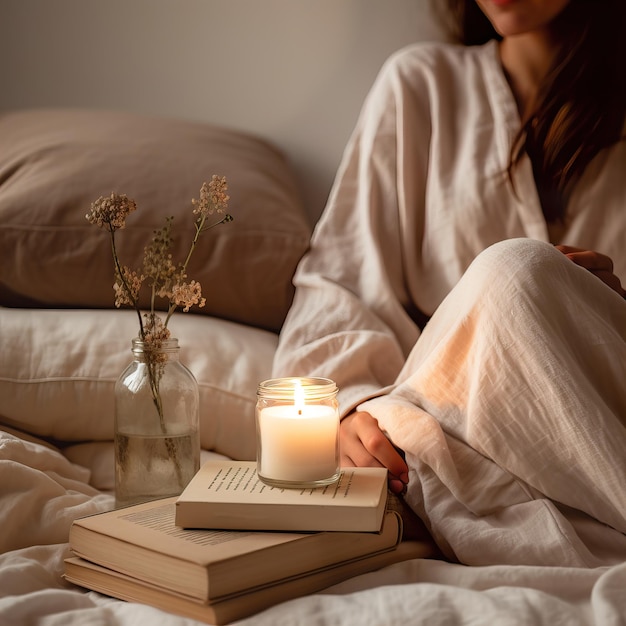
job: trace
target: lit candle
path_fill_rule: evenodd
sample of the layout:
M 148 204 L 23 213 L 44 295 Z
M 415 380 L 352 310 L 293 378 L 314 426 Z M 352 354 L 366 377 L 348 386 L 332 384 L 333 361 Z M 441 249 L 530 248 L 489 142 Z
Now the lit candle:
M 258 473 L 260 478 L 272 485 L 287 486 L 319 485 L 334 482 L 339 474 L 338 451 L 338 427 L 339 423 L 335 383 L 326 379 L 300 379 L 292 378 L 266 381 L 260 385 L 257 412 L 258 456 Z

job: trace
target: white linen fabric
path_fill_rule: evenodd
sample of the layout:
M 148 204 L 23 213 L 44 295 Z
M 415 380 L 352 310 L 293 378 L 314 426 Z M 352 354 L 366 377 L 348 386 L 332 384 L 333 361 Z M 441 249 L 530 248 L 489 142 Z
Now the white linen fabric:
M 594 567 L 626 561 L 626 392 L 626 302 L 590 273 L 574 264 L 548 244 L 520 238 L 496 244 L 480 254 L 428 323 L 399 377 L 398 386 L 389 393 L 361 404 L 358 409 L 371 413 L 394 442 L 406 452 L 411 472 L 406 502 L 426 521 L 438 544 L 450 558 L 474 565 L 502 563 Z
M 506 174 L 511 145 L 520 125 L 516 104 L 501 68 L 495 41 L 476 48 L 437 43 L 418 44 L 399 51 L 386 63 L 366 100 L 354 132 L 347 147 L 327 207 L 314 232 L 311 248 L 300 264 L 295 277 L 296 296 L 282 331 L 274 366 L 274 375 L 321 375 L 334 379 L 340 388 L 339 399 L 344 414 L 368 396 L 393 383 L 420 334 L 420 319 L 431 316 L 477 255 L 488 246 L 502 240 L 521 237 L 566 244 L 601 252 L 613 258 L 616 274 L 626 281 L 626 188 L 624 184 L 626 141 L 598 154 L 574 190 L 562 234 L 551 239 L 539 201 L 529 160 L 524 158 L 515 172 L 513 188 Z
M 558 243 L 599 251 L 613 259 L 617 276 L 626 279 L 626 186 L 623 179 L 626 162 L 626 141 L 598 154 L 574 190 L 562 230 L 549 229 L 542 212 L 529 160 L 523 159 L 511 183 L 506 173 L 512 143 L 521 123 L 499 60 L 495 41 L 477 48 L 434 43 L 412 46 L 394 55 L 383 69 L 367 99 L 342 163 L 325 213 L 314 233 L 311 248 L 295 273 L 296 297 L 280 337 L 273 375 L 322 375 L 338 382 L 342 414 L 358 406 L 374 415 L 396 444 L 407 451 L 411 472 L 408 502 L 426 522 L 447 557 L 475 565 L 496 563 L 595 566 L 626 560 L 626 425 L 626 303 L 592 274 L 575 265 L 549 244 Z M 492 249 L 459 285 L 471 262 L 496 243 L 507 241 L 510 247 Z M 405 382 L 391 394 L 399 375 Z M 536 282 L 522 280 L 538 273 Z

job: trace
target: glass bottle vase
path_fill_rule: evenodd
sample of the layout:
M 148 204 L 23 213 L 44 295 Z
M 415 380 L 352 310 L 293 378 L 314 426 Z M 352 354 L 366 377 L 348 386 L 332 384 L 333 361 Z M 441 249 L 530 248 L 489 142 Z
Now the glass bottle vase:
M 120 376 L 115 387 L 115 486 L 116 508 L 156 499 L 179 495 L 199 468 L 200 462 L 199 414 L 199 395 L 197 382 L 190 370 L 180 362 L 178 339 L 168 339 L 156 350 L 136 337 L 132 342 L 133 360 Z

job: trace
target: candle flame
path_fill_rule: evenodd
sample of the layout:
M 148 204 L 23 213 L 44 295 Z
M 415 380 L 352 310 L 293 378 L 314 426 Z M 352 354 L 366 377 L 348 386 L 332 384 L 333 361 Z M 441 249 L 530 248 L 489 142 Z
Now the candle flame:
M 294 388 L 294 404 L 296 409 L 299 416 L 301 416 L 305 405 L 305 393 L 300 380 L 296 380 Z

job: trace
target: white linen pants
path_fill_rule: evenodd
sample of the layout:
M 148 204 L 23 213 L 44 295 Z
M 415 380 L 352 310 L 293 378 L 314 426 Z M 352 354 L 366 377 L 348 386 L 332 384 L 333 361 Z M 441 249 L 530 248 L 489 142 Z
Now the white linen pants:
M 477 258 L 425 328 L 392 391 L 362 404 L 358 409 L 370 412 L 398 446 L 405 450 L 411 473 L 406 501 L 424 520 L 447 557 L 475 565 L 502 563 L 593 567 L 626 561 L 626 302 L 588 271 L 576 265 L 549 244 L 527 239 L 516 239 L 494 244 Z

